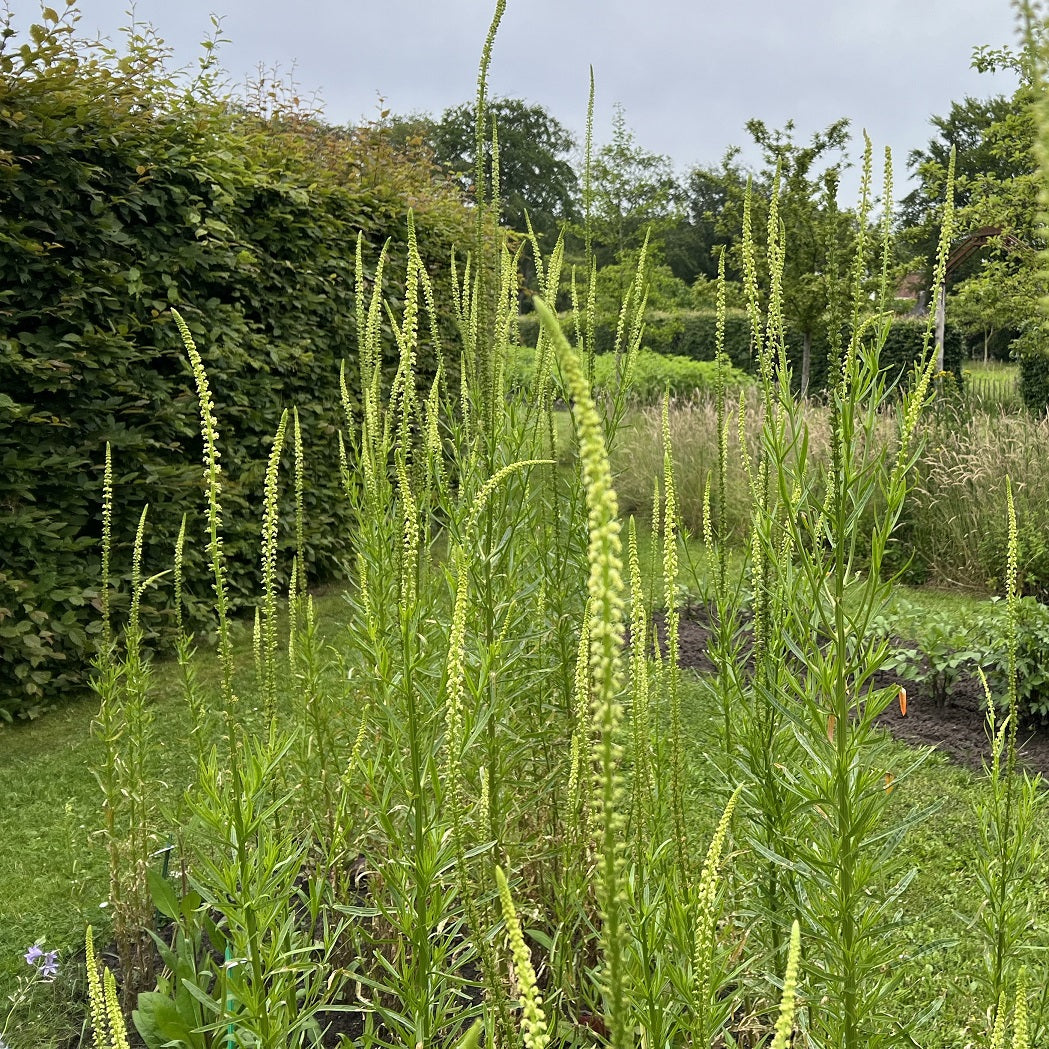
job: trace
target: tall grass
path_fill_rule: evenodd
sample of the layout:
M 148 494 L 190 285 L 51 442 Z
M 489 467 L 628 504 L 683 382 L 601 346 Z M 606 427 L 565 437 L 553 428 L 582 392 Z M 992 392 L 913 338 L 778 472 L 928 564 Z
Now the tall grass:
M 906 566 L 908 580 L 987 593 L 1003 589 L 1007 539 L 1003 514 L 1006 475 L 1015 479 L 1015 499 L 1019 521 L 1018 566 L 1021 589 L 1038 596 L 1049 592 L 1049 421 L 1018 412 L 972 410 L 948 397 L 939 397 L 921 419 L 910 493 L 890 555 L 893 567 Z M 670 403 L 669 427 L 677 472 L 682 524 L 694 535 L 702 535 L 706 481 L 718 471 L 718 400 L 708 397 Z M 624 509 L 649 517 L 650 478 L 661 469 L 663 450 L 659 409 L 646 408 L 628 413 L 624 423 L 625 440 L 613 462 L 616 483 Z M 725 431 L 728 445 L 725 496 L 713 499 L 730 542 L 742 547 L 748 532 L 749 496 L 741 446 L 753 459 L 760 441 L 761 399 L 755 392 L 738 405 L 737 426 Z M 808 400 L 800 409 L 808 437 L 807 455 L 813 465 L 826 463 L 830 448 L 831 411 L 826 403 Z M 894 400 L 886 404 L 869 438 L 888 449 L 894 447 L 900 407 Z
M 1014 479 L 1016 508 L 1020 525 L 1017 556 L 1020 587 L 1028 592 L 1044 593 L 1049 582 L 1049 551 L 1045 538 L 1049 533 L 1049 421 L 1018 413 L 960 411 L 948 405 L 927 417 L 925 449 L 916 466 L 912 508 L 908 515 L 907 537 L 919 568 L 928 578 L 949 585 L 995 590 L 1003 589 L 1008 535 L 1002 510 L 1006 502 L 1006 476 Z

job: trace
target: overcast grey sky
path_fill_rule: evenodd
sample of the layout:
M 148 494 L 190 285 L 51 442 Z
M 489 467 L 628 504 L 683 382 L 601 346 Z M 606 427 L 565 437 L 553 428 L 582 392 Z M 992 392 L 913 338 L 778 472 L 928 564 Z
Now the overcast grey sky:
M 1014 15 L 1006 0 L 509 0 L 493 53 L 491 92 L 542 104 L 582 139 L 590 64 L 597 80 L 596 139 L 607 137 L 614 103 L 623 104 L 628 122 L 645 148 L 670 155 L 681 173 L 696 164 L 716 164 L 730 145 L 746 145 L 745 120 L 756 116 L 775 128 L 793 118 L 800 141 L 842 116 L 851 119 L 854 156 L 861 155 L 863 127 L 874 141 L 877 171 L 885 144 L 894 148 L 897 187 L 903 186 L 907 153 L 930 139 L 929 116 L 946 113 L 952 100 L 1014 90 L 1011 75 L 980 75 L 969 67 L 974 45 L 1015 43 Z M 492 0 L 137 0 L 136 18 L 154 24 L 181 63 L 194 63 L 212 12 L 223 17 L 222 63 L 239 83 L 261 64 L 293 73 L 304 92 L 319 91 L 330 122 L 353 122 L 375 116 L 380 93 L 394 112 L 439 111 L 474 97 L 477 61 L 494 5 Z M 126 0 L 81 0 L 82 31 L 117 37 L 126 23 Z M 29 0 L 15 0 L 16 11 L 26 18 Z

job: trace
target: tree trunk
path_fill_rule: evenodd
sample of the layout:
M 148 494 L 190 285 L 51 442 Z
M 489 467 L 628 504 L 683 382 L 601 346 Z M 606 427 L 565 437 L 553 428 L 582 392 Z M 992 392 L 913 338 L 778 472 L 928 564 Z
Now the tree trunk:
M 812 337 L 810 332 L 806 331 L 803 337 L 803 341 L 800 384 L 800 394 L 803 398 L 807 393 L 810 379 Z

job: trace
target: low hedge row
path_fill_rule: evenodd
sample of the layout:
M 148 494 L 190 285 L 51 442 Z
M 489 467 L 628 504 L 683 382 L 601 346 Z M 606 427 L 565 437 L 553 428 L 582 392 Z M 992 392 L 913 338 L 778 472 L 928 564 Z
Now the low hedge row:
M 717 317 L 715 311 L 682 311 L 669 313 L 652 313 L 646 318 L 644 344 L 648 348 L 659 353 L 680 355 L 699 361 L 712 361 L 715 353 Z M 881 356 L 882 365 L 894 376 L 904 373 L 921 355 L 924 343 L 925 321 L 913 318 L 897 318 L 892 321 Z M 746 311 L 729 311 L 726 316 L 725 350 L 733 365 L 742 371 L 754 372 L 755 365 L 751 349 L 751 327 Z M 810 387 L 815 391 L 826 387 L 829 343 L 824 337 L 814 339 L 811 354 Z M 961 331 L 948 325 L 945 333 L 944 369 L 960 377 L 964 351 Z M 596 350 L 600 353 L 614 350 L 615 321 L 601 319 L 596 326 L 595 335 Z M 800 369 L 803 340 L 799 333 L 788 331 L 786 340 L 788 356 L 795 377 Z M 538 322 L 534 315 L 526 314 L 519 318 L 520 342 L 534 347 L 538 332 Z
M 648 350 L 641 350 L 636 358 L 629 389 L 629 398 L 638 404 L 654 404 L 662 400 L 666 391 L 673 397 L 685 397 L 714 390 L 717 380 L 717 368 L 714 362 L 692 360 L 679 356 L 664 355 Z M 527 390 L 535 380 L 534 348 L 517 346 L 508 363 L 508 387 Z M 594 386 L 599 390 L 616 386 L 621 360 L 615 353 L 601 353 L 594 357 Z M 730 367 L 725 377 L 727 387 L 736 390 L 755 381 L 752 377 L 734 367 Z

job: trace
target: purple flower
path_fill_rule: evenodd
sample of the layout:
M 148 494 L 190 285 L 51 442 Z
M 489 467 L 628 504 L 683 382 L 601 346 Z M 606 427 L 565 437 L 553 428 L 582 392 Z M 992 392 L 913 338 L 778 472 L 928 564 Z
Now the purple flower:
M 43 960 L 38 969 L 41 979 L 48 982 L 54 979 L 58 973 L 58 951 L 54 950 L 44 954 Z
M 34 967 L 42 980 L 50 982 L 58 975 L 58 950 L 44 952 L 39 942 L 28 949 L 24 956 L 27 964 Z M 5 1049 L 1 1044 L 0 1049 Z

